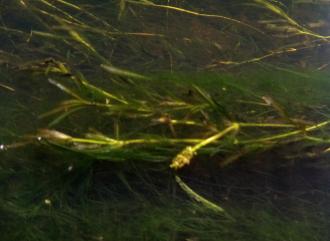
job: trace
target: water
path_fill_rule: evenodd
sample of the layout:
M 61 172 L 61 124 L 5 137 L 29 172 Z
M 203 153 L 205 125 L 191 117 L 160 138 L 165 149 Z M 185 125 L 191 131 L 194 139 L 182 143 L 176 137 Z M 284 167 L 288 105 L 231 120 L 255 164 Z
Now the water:
M 2 240 L 264 240 L 276 241 L 289 240 L 329 240 L 329 141 L 328 132 L 329 126 L 328 11 L 329 6 L 327 1 L 190 1 L 58 1 L 1 1 L 0 52 L 0 123 L 0 172 L 1 184 L 0 207 Z

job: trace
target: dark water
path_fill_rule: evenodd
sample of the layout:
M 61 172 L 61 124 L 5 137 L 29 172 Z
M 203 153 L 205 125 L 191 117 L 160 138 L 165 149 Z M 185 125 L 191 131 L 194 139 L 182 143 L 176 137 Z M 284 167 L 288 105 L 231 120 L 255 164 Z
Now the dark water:
M 3 236 L 1 240 L 256 240 L 288 241 L 303 240 L 329 240 L 329 146 L 329 57 L 329 1 L 153 1 L 36 1 L 0 1 L 0 147 L 1 151 L 0 170 L 0 230 Z M 245 128 L 243 124 L 238 132 L 202 147 L 188 165 L 178 170 L 169 168 L 172 159 L 188 145 L 181 140 L 204 140 L 234 123 L 289 125 L 291 129 Z M 94 142 L 104 140 L 104 135 L 113 140 L 146 141 L 123 148 L 113 149 Z M 97 135 L 93 143 L 62 141 L 63 134 L 83 139 L 86 133 Z M 89 100 L 87 105 L 72 112 L 69 105 L 58 112 L 53 108 L 64 106 L 71 100 Z M 179 176 L 192 191 L 182 188 L 174 176 Z M 190 120 L 197 124 L 182 124 Z M 110 71 L 103 66 L 114 66 Z M 167 140 L 178 140 L 176 145 Z M 216 211 L 224 207 L 225 213 Z M 189 103 L 189 108 L 181 103 Z

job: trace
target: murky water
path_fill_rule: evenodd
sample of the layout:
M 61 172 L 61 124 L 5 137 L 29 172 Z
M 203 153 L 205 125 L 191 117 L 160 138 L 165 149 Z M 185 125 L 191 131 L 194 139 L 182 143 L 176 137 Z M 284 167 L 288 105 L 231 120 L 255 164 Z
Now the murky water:
M 329 240 L 329 229 L 329 110 L 329 5 L 328 1 L 279 1 L 257 0 L 226 1 L 73 1 L 71 0 L 0 1 L 0 156 L 0 207 L 2 240 L 260 240 L 264 241 Z

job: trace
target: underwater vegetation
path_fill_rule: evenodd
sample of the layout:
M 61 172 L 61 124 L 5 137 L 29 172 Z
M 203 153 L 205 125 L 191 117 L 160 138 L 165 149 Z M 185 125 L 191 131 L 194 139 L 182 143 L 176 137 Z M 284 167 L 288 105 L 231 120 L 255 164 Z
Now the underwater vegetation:
M 219 1 L 129 1 L 20 0 L 0 2 L 0 99 L 1 103 L 0 162 L 1 193 L 0 204 L 2 240 L 268 240 L 272 241 L 295 240 L 328 240 L 329 234 L 329 129 L 329 62 L 327 58 L 329 39 L 327 13 L 330 9 L 327 1 L 277 1 L 261 0 Z

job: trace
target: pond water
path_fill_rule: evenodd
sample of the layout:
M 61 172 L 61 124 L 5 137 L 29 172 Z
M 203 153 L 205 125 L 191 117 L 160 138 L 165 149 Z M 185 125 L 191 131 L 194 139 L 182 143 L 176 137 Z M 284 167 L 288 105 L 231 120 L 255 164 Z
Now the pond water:
M 20 0 L 0 2 L 0 142 L 0 222 L 1 240 L 133 240 L 210 241 L 214 240 L 307 241 L 330 240 L 330 207 L 329 130 L 330 118 L 329 25 L 330 2 L 302 0 L 281 1 L 259 0 L 218 1 L 126 0 L 97 1 L 85 0 Z

